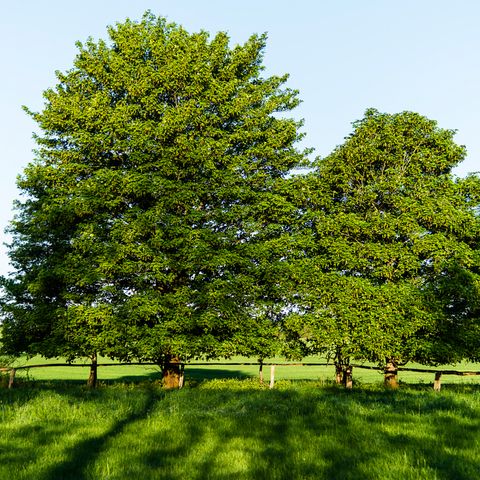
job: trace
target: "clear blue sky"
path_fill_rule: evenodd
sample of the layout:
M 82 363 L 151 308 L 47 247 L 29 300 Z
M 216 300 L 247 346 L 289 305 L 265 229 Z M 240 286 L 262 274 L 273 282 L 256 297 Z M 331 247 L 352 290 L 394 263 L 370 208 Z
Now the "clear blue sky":
M 266 75 L 290 73 L 289 86 L 299 89 L 303 103 L 295 113 L 296 117 L 305 119 L 305 146 L 315 147 L 315 155 L 327 155 L 351 130 L 351 122 L 361 117 L 368 106 L 390 113 L 406 110 L 416 111 L 438 121 L 440 127 L 458 129 L 457 142 L 467 146 L 468 158 L 456 173 L 460 175 L 480 170 L 480 137 L 478 124 L 480 109 L 480 1 L 476 0 L 276 0 L 245 0 L 236 2 L 225 0 L 83 0 L 79 2 L 52 0 L 24 0 L 13 2 L 0 0 L 0 103 L 1 107 L 0 130 L 2 173 L 0 177 L 0 231 L 4 230 L 12 216 L 11 205 L 16 196 L 15 178 L 32 159 L 34 122 L 21 110 L 21 104 L 38 111 L 43 105 L 42 92 L 56 83 L 54 71 L 70 69 L 76 52 L 75 41 L 88 38 L 106 38 L 106 26 L 128 18 L 139 20 L 146 9 L 184 26 L 187 30 L 228 31 L 233 44 L 243 42 L 253 33 L 268 32 L 269 39 L 265 57 Z M 0 247 L 0 275 L 8 271 L 5 249 Z M 9 240 L 2 232 L 0 241 Z

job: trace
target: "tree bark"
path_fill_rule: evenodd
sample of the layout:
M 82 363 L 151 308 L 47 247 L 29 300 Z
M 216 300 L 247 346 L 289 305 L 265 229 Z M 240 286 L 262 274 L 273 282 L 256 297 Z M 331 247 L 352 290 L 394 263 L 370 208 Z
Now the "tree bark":
M 345 366 L 345 367 L 343 371 L 343 375 L 342 382 L 345 388 L 350 389 L 354 388 L 353 387 L 353 375 L 352 377 L 353 367 L 350 365 Z
M 397 364 L 394 358 L 386 358 L 386 364 L 384 372 L 384 383 L 385 387 L 393 389 L 397 389 L 399 385 L 398 382 L 398 375 Z
M 263 360 L 261 359 L 259 359 L 259 381 L 262 386 L 264 382 L 263 371 Z
M 440 391 L 441 389 L 441 379 L 442 373 L 440 372 L 436 372 L 435 374 L 434 387 L 434 391 Z
M 335 363 L 335 380 L 336 384 L 341 385 L 343 382 L 343 369 L 341 364 L 339 363 Z
M 163 386 L 167 389 L 177 389 L 181 387 L 181 381 L 182 375 L 180 359 L 177 355 L 167 355 L 165 358 L 165 362 L 161 365 L 162 373 L 162 380 Z
M 90 388 L 96 388 L 97 386 L 97 378 L 98 380 L 97 371 L 98 366 L 97 363 L 97 355 L 96 353 L 92 355 L 91 360 L 89 377 L 87 381 L 87 386 Z
M 343 360 L 342 355 L 339 348 L 337 347 L 334 361 L 335 369 L 335 383 L 339 385 L 343 383 L 343 364 L 342 366 Z
M 342 384 L 346 388 L 351 389 L 353 386 L 353 379 L 352 374 L 353 368 L 350 364 L 350 358 L 343 357 L 339 349 L 337 349 L 334 362 L 335 366 L 335 380 L 338 385 Z

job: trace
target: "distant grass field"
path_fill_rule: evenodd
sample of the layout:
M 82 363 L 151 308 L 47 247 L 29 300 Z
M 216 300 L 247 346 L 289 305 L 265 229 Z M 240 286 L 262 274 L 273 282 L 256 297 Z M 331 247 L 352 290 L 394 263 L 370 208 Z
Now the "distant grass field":
M 164 391 L 155 382 L 117 383 L 92 390 L 74 384 L 48 381 L 27 383 L 13 389 L 0 389 L 0 478 L 7 480 L 127 480 L 288 479 L 342 480 L 439 479 L 474 480 L 480 477 L 480 387 L 476 385 L 453 385 L 438 394 L 425 385 L 405 386 L 397 391 L 386 391 L 378 386 L 365 386 L 349 391 L 321 381 L 280 380 L 273 390 L 259 386 L 257 379 L 217 379 L 200 381 L 178 391 Z
M 229 363 L 256 362 L 256 359 L 240 357 L 235 357 L 229 360 L 220 360 L 208 366 L 187 366 L 185 370 L 187 384 L 191 382 L 196 383 L 204 379 L 247 378 L 258 377 L 258 366 L 252 365 L 215 365 L 220 362 Z M 27 379 L 34 381 L 70 381 L 80 383 L 85 382 L 88 376 L 89 368 L 87 363 L 84 368 L 76 367 L 60 367 L 34 368 L 27 370 L 18 370 L 17 377 L 19 381 Z M 120 366 L 99 367 L 99 381 L 108 384 L 115 382 L 124 382 L 160 379 L 160 373 L 159 368 L 154 366 Z M 276 366 L 275 371 L 275 380 L 302 380 L 331 381 L 334 377 L 334 366 L 320 366 Z M 380 384 L 383 380 L 383 375 L 381 371 L 369 370 L 354 368 L 354 379 L 357 385 L 374 384 Z M 402 383 L 413 384 L 432 384 L 434 379 L 434 373 L 400 372 L 398 377 Z M 480 376 L 474 377 L 466 377 L 446 375 L 442 379 L 442 385 L 455 384 L 480 384 Z M 41 357 L 35 357 L 30 359 L 20 358 L 16 360 L 15 365 L 29 365 L 64 362 L 64 359 L 48 360 Z M 454 366 L 446 366 L 441 368 L 451 369 L 480 371 L 480 364 L 464 363 Z M 317 357 L 307 357 L 301 362 L 310 363 L 318 363 L 325 362 L 325 358 Z M 270 366 L 264 366 L 264 379 L 268 383 L 270 374 Z M 264 361 L 277 362 L 286 362 L 281 357 Z M 112 360 L 100 358 L 99 362 L 112 364 Z M 409 367 L 426 368 L 416 364 L 408 364 Z

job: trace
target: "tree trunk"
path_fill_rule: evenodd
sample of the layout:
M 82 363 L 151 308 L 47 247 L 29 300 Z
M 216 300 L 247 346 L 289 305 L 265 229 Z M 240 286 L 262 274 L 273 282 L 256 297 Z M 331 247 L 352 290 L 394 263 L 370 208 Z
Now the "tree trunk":
M 89 377 L 87 382 L 87 386 L 90 388 L 96 388 L 97 386 L 97 355 L 96 353 L 92 355 L 91 360 Z
M 166 355 L 165 362 L 161 365 L 162 373 L 162 380 L 163 386 L 167 389 L 177 389 L 181 387 L 182 370 L 179 357 L 174 355 Z
M 335 383 L 339 385 L 343 383 L 343 364 L 342 366 L 343 360 L 342 355 L 339 348 L 337 347 L 334 361 L 335 369 Z
M 394 358 L 386 358 L 386 364 L 384 372 L 384 383 L 385 387 L 393 389 L 397 389 L 399 385 L 398 382 L 398 377 L 397 364 Z
M 346 365 L 343 371 L 343 375 L 342 382 L 345 388 L 350 389 L 354 388 L 353 387 L 353 378 L 352 374 L 353 368 L 351 365 Z
M 434 387 L 434 391 L 440 391 L 441 389 L 441 379 L 442 373 L 440 372 L 436 372 L 435 374 Z
M 264 382 L 263 371 L 263 360 L 261 359 L 259 359 L 259 381 L 262 386 Z
M 339 385 L 343 383 L 343 369 L 341 364 L 339 363 L 335 363 L 335 383 Z
M 334 362 L 335 366 L 335 380 L 338 385 L 342 384 L 346 388 L 352 389 L 353 385 L 353 381 L 352 374 L 353 368 L 350 364 L 350 358 L 344 358 L 341 353 L 339 349 L 337 349 Z

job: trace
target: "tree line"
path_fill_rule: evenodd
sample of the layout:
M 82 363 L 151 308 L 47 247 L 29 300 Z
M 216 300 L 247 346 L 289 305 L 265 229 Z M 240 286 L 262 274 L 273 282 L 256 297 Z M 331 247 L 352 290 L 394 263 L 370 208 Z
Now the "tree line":
M 457 177 L 451 172 L 465 157 L 466 149 L 454 142 L 454 131 L 440 128 L 436 122 L 413 112 L 390 114 L 368 109 L 362 119 L 353 123 L 353 132 L 329 156 L 310 161 L 310 150 L 299 149 L 302 123 L 287 116 L 300 103 L 298 91 L 286 87 L 287 76 L 262 76 L 266 36 L 253 35 L 242 45 L 230 46 L 227 34 L 191 33 L 148 12 L 139 23 L 128 20 L 108 29 L 109 40 L 78 43 L 78 53 L 70 70 L 57 73 L 58 84 L 44 93 L 45 103 L 42 112 L 27 111 L 40 128 L 34 159 L 16 181 L 23 198 L 16 202 L 16 214 L 8 229 L 13 239 L 8 247 L 13 273 L 2 279 L 2 353 L 74 358 L 105 356 L 118 360 L 156 362 L 162 369 L 165 385 L 174 387 L 179 381 L 179 362 L 243 355 L 263 359 L 278 355 L 295 358 L 320 353 L 334 359 L 338 378 L 347 381 L 352 359 L 364 359 L 393 367 L 412 360 L 428 365 L 480 358 L 480 219 L 480 176 Z

